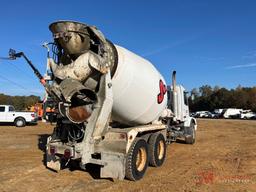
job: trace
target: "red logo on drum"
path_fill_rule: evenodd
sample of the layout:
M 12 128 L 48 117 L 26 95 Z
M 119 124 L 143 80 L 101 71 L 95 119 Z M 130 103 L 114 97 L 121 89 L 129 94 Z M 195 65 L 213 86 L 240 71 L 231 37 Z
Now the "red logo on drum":
M 159 105 L 160 104 L 162 103 L 164 99 L 164 95 L 165 95 L 167 91 L 166 84 L 165 86 L 162 80 L 159 81 L 159 86 L 160 92 L 157 97 L 157 101 Z

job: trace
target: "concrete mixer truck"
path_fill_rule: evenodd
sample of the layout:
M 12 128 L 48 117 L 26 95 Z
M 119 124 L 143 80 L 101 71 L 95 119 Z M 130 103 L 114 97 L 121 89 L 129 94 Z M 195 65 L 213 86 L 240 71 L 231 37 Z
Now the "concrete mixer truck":
M 49 28 L 53 35 L 53 43 L 47 44 L 52 46 L 51 52 L 48 56 L 48 63 L 52 72 L 51 83 L 47 83 L 23 53 L 10 52 L 10 59 L 23 56 L 30 65 L 50 96 L 54 99 L 59 111 L 56 126 L 51 136 L 47 138 L 46 155 L 46 164 L 48 168 L 58 171 L 68 166 L 73 162 L 77 162 L 81 168 L 86 170 L 87 164 L 96 164 L 100 166 L 100 177 L 116 178 L 121 179 L 127 178 L 134 181 L 143 178 L 148 166 L 160 167 L 165 161 L 167 145 L 179 138 L 184 139 L 184 143 L 191 144 L 195 142 L 197 123 L 195 119 L 189 116 L 187 94 L 182 85 L 176 85 L 176 71 L 172 76 L 172 85 L 167 86 L 163 77 L 149 61 L 110 41 L 95 27 L 82 23 L 70 21 L 58 21 L 51 24 Z

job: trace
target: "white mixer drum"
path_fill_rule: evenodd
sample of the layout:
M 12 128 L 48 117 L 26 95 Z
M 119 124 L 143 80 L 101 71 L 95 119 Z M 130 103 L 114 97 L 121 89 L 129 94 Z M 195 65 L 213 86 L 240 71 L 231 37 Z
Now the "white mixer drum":
M 159 117 L 167 105 L 167 97 L 165 80 L 162 76 L 150 62 L 142 58 L 126 49 L 119 46 L 115 45 L 118 53 L 118 63 L 116 71 L 112 79 L 113 87 L 113 100 L 112 119 L 121 123 L 128 125 L 135 125 L 146 124 L 150 123 L 159 118 Z

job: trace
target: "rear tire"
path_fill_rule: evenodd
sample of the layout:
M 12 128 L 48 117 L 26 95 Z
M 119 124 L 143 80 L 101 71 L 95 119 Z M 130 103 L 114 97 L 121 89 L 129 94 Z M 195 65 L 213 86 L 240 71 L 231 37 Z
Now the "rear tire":
M 190 126 L 187 131 L 188 131 L 187 136 L 185 138 L 185 143 L 188 144 L 194 144 L 195 143 L 196 135 L 195 124 L 192 122 Z
M 20 118 L 16 118 L 14 122 L 15 126 L 18 127 L 24 127 L 26 124 L 26 122 L 24 118 L 18 117 Z
M 144 139 L 138 138 L 136 138 L 131 146 L 127 155 L 126 162 L 126 174 L 125 174 L 127 179 L 134 181 L 141 179 L 144 175 L 148 166 L 148 148 L 147 143 Z
M 151 166 L 158 167 L 162 165 L 165 160 L 166 154 L 166 144 L 165 139 L 162 133 L 156 133 L 152 134 L 149 140 L 149 163 Z

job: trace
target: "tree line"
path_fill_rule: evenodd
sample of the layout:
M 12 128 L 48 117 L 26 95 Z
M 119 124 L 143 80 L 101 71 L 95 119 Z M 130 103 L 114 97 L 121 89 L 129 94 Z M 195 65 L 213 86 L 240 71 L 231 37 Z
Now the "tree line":
M 208 85 L 203 85 L 202 87 L 191 89 L 191 95 L 189 98 L 189 103 L 191 112 L 205 110 L 209 111 L 213 111 L 214 109 L 223 108 L 233 108 L 250 109 L 256 112 L 256 87 L 246 87 L 238 86 L 237 88 L 228 90 L 228 89 L 218 86 L 212 87 Z M 16 110 L 23 110 L 32 105 L 40 101 L 40 97 L 35 95 L 25 96 L 11 96 L 0 93 L 0 104 L 9 105 L 13 105 Z
M 228 90 L 229 89 L 218 87 L 219 86 L 212 87 L 208 85 L 204 85 L 198 88 L 196 88 L 192 89 L 191 94 L 189 98 L 190 108 L 192 112 L 205 110 L 209 111 L 213 111 L 214 109 L 223 108 L 232 108 L 251 109 L 251 110 L 256 112 L 256 87 L 246 87 L 238 86 L 237 88 Z
M 35 104 L 36 103 L 40 101 L 40 97 L 38 96 L 33 95 L 27 96 L 11 96 L 0 93 L 0 105 L 12 105 L 14 106 L 16 110 L 24 110 L 28 107 Z

